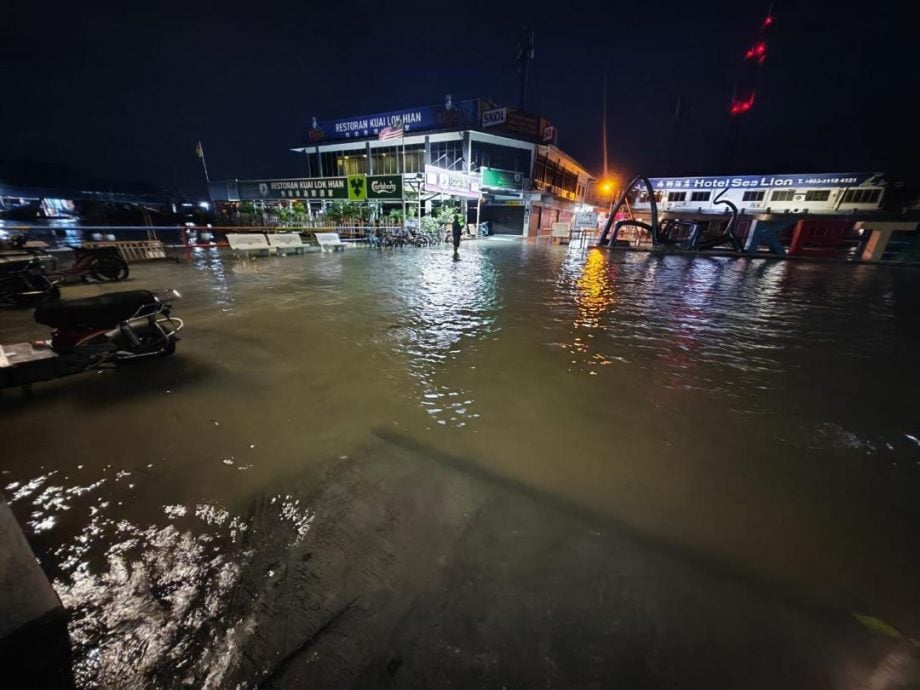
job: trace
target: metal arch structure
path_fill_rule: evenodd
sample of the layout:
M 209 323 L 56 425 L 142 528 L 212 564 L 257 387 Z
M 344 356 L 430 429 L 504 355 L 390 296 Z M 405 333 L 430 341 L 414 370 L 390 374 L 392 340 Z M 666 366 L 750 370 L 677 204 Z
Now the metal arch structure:
M 702 250 L 711 249 L 724 244 L 730 244 L 735 251 L 743 252 L 743 243 L 735 236 L 734 232 L 739 212 L 737 207 L 732 201 L 722 198 L 728 190 L 724 189 L 713 200 L 713 204 L 725 205 L 731 217 L 720 235 L 714 238 L 703 240 L 700 228 L 695 226 L 687 248 L 694 250 Z
M 623 190 L 616 204 L 611 208 L 607 222 L 596 246 L 615 246 L 619 228 L 627 224 L 643 228 L 649 231 L 654 245 L 659 244 L 659 228 L 657 202 L 655 197 L 654 190 L 649 178 L 640 175 L 633 178 L 629 184 Z M 616 215 L 625 203 L 628 195 L 639 182 L 644 184 L 649 196 L 650 206 L 651 223 L 647 224 L 640 221 L 618 221 L 614 224 Z M 613 235 L 609 235 L 613 225 Z

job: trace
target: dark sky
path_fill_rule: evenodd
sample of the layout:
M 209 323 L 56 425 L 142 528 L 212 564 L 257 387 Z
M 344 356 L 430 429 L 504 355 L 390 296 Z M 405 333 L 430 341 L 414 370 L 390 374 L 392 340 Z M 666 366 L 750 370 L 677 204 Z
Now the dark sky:
M 107 178 L 146 181 L 200 195 L 204 190 L 194 145 L 203 140 L 212 179 L 303 175 L 302 161 L 286 150 L 302 141 L 312 113 L 323 119 L 441 102 L 446 92 L 457 98 L 484 96 L 513 105 L 517 98 L 516 41 L 522 23 L 532 24 L 537 40 L 528 109 L 556 121 L 562 147 L 594 170 L 600 169 L 600 106 L 602 73 L 610 73 L 609 151 L 612 169 L 623 172 L 663 173 L 676 98 L 683 95 L 686 117 L 674 157 L 677 172 L 807 172 L 855 170 L 917 171 L 918 70 L 916 28 L 906 17 L 907 3 L 842 0 L 834 3 L 779 0 L 755 108 L 743 125 L 735 170 L 726 170 L 727 110 L 742 54 L 753 41 L 769 3 L 720 0 L 633 2 L 517 2 L 513 0 L 390 2 L 280 0 L 165 3 L 95 1 L 55 3 L 13 0 L 0 21 L 2 68 L 0 160 L 33 160 L 63 164 Z

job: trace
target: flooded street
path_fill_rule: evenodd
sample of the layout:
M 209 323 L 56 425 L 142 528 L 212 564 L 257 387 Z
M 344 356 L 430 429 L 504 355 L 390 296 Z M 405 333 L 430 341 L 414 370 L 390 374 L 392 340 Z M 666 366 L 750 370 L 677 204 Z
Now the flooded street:
M 464 243 L 459 262 L 446 249 L 366 250 L 247 260 L 201 251 L 190 264 L 140 264 L 124 286 L 83 285 L 64 288 L 65 299 L 120 289 L 176 288 L 184 295 L 173 311 L 187 323 L 175 357 L 38 385 L 30 399 L 8 390 L 0 400 L 0 486 L 69 612 L 75 674 L 79 686 L 334 687 L 444 687 L 896 687 L 914 665 L 920 634 L 920 414 L 915 398 L 920 376 L 920 270 L 903 268 L 654 255 L 490 240 Z M 46 337 L 28 312 L 0 312 L 2 342 Z

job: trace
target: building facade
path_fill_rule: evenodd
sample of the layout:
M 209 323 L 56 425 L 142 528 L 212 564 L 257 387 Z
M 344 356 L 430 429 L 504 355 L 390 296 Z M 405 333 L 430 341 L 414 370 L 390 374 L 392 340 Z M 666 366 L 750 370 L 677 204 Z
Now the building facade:
M 347 198 L 353 201 L 377 198 L 390 205 L 418 205 L 421 214 L 430 213 L 443 203 L 458 204 L 465 210 L 468 222 L 488 222 L 493 233 L 535 236 L 548 233 L 553 222 L 570 220 L 576 206 L 584 201 L 591 173 L 556 146 L 556 128 L 544 118 L 494 104 L 486 99 L 455 101 L 448 95 L 443 104 L 326 121 L 313 119 L 304 144 L 291 150 L 301 158 L 304 177 L 287 180 L 234 180 L 210 185 L 213 200 L 248 200 L 272 203 L 287 198 L 306 199 L 312 216 L 330 199 Z M 367 197 L 343 194 L 349 180 L 365 179 Z M 372 197 L 371 187 L 388 188 L 399 187 L 388 197 Z M 321 179 L 325 190 L 316 188 Z

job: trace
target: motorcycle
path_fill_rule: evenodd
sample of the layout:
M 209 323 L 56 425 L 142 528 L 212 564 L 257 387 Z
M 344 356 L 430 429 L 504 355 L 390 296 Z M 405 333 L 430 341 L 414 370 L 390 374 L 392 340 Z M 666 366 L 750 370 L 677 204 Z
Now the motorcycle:
M 181 297 L 176 290 L 147 291 L 135 290 L 110 293 L 90 298 L 52 302 L 40 306 L 34 311 L 35 322 L 54 328 L 50 340 L 0 346 L 0 389 L 18 386 L 28 393 L 33 383 L 50 380 L 84 372 L 112 368 L 147 358 L 168 356 L 174 353 L 184 321 L 171 315 L 171 302 Z
M 59 298 L 60 292 L 57 281 L 48 276 L 44 269 L 41 259 L 34 256 L 14 256 L 10 257 L 0 257 L 0 306 L 19 307 L 33 307 Z
M 48 256 L 51 264 L 48 271 L 52 278 L 59 278 L 61 282 L 67 282 L 75 280 L 86 282 L 93 280 L 99 282 L 113 282 L 127 279 L 130 272 L 128 263 L 123 259 L 116 247 L 97 247 L 91 248 L 71 247 L 72 258 L 69 262 L 64 261 L 62 267 L 58 267 L 58 258 L 42 250 L 38 250 L 43 254 L 43 258 Z

